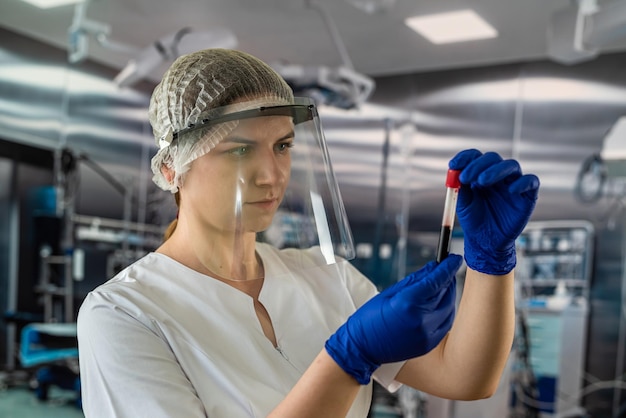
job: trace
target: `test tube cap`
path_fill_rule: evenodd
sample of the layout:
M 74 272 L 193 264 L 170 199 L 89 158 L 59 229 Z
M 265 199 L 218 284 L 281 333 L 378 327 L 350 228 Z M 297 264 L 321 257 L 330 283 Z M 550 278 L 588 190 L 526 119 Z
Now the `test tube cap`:
M 459 178 L 461 172 L 462 171 L 458 170 L 449 169 L 447 172 L 446 180 L 445 184 L 447 188 L 460 188 L 461 184 Z

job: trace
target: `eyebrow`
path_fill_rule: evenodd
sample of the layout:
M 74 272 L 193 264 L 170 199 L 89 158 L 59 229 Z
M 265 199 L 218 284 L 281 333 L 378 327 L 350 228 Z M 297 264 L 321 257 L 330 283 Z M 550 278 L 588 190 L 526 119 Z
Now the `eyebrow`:
M 237 136 L 233 136 L 233 137 L 226 138 L 222 143 L 235 143 L 247 145 L 253 145 L 257 143 L 258 141 L 253 140 L 246 138 Z M 279 142 L 283 140 L 295 137 L 295 134 L 294 130 L 292 130 L 285 135 L 275 140 L 277 141 L 274 142 Z

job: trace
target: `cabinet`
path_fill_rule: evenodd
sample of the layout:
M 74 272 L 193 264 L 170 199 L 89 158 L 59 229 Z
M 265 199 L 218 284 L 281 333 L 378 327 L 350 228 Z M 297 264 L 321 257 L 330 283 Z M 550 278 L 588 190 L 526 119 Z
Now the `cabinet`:
M 518 239 L 518 267 L 516 271 L 516 302 L 518 323 L 514 353 L 515 357 L 513 377 L 511 383 L 511 396 L 513 411 L 532 410 L 542 417 L 563 417 L 581 413 L 580 398 L 583 380 L 589 306 L 589 292 L 593 260 L 594 230 L 592 224 L 586 221 L 530 222 Z

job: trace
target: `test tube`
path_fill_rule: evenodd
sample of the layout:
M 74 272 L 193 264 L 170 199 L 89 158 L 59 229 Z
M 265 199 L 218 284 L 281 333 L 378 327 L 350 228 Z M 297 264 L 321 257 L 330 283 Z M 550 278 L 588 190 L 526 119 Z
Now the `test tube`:
M 439 263 L 449 255 L 452 230 L 454 226 L 456 209 L 456 204 L 459 190 L 461 185 L 459 180 L 460 170 L 455 170 L 449 169 L 447 173 L 445 185 L 446 185 L 446 195 L 441 228 L 437 252 L 437 256 L 436 261 Z

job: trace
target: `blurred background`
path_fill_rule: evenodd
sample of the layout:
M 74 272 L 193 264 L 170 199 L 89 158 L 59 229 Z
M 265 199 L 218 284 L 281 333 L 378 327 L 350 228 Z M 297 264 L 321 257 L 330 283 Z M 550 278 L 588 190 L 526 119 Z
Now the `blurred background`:
M 172 60 L 181 54 L 208 47 L 235 48 L 254 54 L 274 67 L 301 96 L 311 96 L 317 101 L 329 151 L 354 237 L 357 257 L 350 261 L 382 289 L 434 258 L 441 222 L 448 160 L 463 148 L 476 148 L 519 160 L 524 170 L 538 175 L 542 184 L 536 212 L 518 243 L 520 258 L 517 275 L 518 330 L 507 370 L 493 399 L 475 402 L 451 402 L 406 389 L 392 395 L 376 389 L 371 417 L 626 417 L 625 373 L 626 185 L 626 1 L 508 0 L 181 0 L 173 3 L 159 0 L 4 0 L 0 1 L 0 337 L 0 417 L 81 417 L 75 336 L 76 311 L 87 292 L 160 244 L 163 230 L 176 214 L 173 197 L 152 184 L 149 162 L 156 149 L 146 112 L 150 93 Z M 463 230 L 453 229 L 452 251 L 462 253 Z

